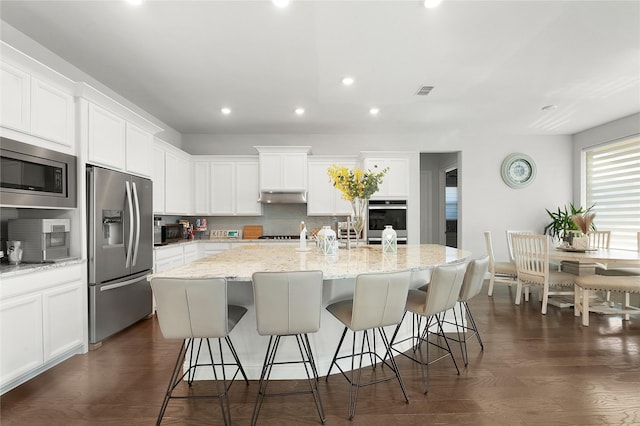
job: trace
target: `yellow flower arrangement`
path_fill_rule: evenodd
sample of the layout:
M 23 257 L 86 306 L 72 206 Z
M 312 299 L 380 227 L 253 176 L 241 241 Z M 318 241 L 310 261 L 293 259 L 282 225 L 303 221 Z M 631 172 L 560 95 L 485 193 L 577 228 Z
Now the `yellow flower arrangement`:
M 334 186 L 342 192 L 342 198 L 351 202 L 355 199 L 369 199 L 373 194 L 379 190 L 379 185 L 383 182 L 383 178 L 388 170 L 388 166 L 379 172 L 369 170 L 366 172 L 358 167 L 352 169 L 334 164 L 328 169 L 328 173 Z M 374 170 L 379 166 L 375 165 Z

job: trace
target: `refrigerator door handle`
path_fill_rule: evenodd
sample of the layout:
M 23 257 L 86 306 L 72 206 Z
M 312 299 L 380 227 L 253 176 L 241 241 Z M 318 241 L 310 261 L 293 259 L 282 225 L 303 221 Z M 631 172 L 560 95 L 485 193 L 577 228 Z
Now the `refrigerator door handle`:
M 126 260 L 125 267 L 129 268 L 131 264 L 133 237 L 133 229 L 134 224 L 133 219 L 133 209 L 130 182 L 126 180 L 125 184 L 127 199 L 129 210 L 129 234 L 128 238 L 129 240 L 128 245 L 126 251 Z
M 135 204 L 136 213 L 135 238 L 135 242 L 133 252 L 132 266 L 136 266 L 139 246 L 140 238 L 141 219 L 140 210 L 140 206 L 137 189 L 136 183 L 132 182 L 133 195 L 133 199 Z
M 137 283 L 137 282 L 142 281 L 140 280 L 149 276 L 147 273 L 147 275 L 131 279 L 117 283 L 112 284 L 108 285 L 104 285 L 100 287 L 100 291 L 106 291 L 118 288 Z

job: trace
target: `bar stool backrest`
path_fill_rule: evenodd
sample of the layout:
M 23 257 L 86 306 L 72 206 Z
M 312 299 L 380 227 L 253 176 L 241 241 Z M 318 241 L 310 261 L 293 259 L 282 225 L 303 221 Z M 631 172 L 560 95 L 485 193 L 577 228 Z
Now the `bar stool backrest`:
M 467 267 L 467 263 L 458 263 L 451 265 L 445 265 L 437 266 L 433 272 L 431 281 L 426 288 L 426 298 L 424 308 L 422 315 L 429 316 L 448 310 L 454 307 L 457 303 Z
M 351 324 L 350 328 L 354 331 L 365 330 L 398 324 L 404 315 L 408 290 L 411 277 L 411 271 L 401 271 L 397 272 L 360 274 L 356 277 Z
M 227 283 L 225 278 L 189 279 L 159 277 L 151 279 L 151 285 L 156 301 L 156 308 L 158 319 L 163 336 L 169 339 L 208 338 L 226 337 L 229 332 L 227 297 Z
M 480 258 L 474 259 L 469 262 L 465 273 L 462 286 L 460 292 L 459 300 L 469 300 L 479 294 L 482 288 L 489 266 L 489 256 L 485 256 Z
M 291 335 L 317 332 L 320 327 L 320 321 L 322 302 L 323 272 L 319 271 L 265 272 L 257 272 L 253 274 L 253 287 L 257 326 L 257 330 L 260 335 Z

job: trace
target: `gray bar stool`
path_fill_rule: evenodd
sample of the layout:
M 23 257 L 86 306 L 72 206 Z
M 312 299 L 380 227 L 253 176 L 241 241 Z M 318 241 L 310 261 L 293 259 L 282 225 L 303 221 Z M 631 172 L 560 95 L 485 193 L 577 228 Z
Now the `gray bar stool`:
M 406 390 L 393 356 L 389 357 L 390 364 L 385 359 L 390 353 L 390 344 L 383 327 L 399 324 L 405 312 L 405 306 L 411 275 L 410 271 L 399 272 L 359 274 L 356 279 L 353 299 L 346 300 L 329 305 L 326 309 L 345 326 L 326 378 L 327 381 L 334 364 L 349 383 L 349 419 L 354 418 L 359 388 L 384 381 L 397 379 L 407 403 L 409 402 Z M 378 359 L 386 365 L 394 372 L 394 376 L 384 378 L 365 383 L 361 383 L 362 360 L 365 355 L 370 355 L 374 369 Z M 348 329 L 353 333 L 352 351 L 350 355 L 338 356 L 341 347 Z M 375 334 L 377 330 L 384 345 L 385 353 L 384 358 L 377 354 L 375 348 Z M 336 361 L 345 358 L 351 358 L 351 373 L 349 378 Z M 363 331 L 359 354 L 356 352 L 356 335 L 357 331 Z M 374 347 L 372 352 L 370 344 L 369 331 L 372 331 Z M 359 366 L 355 366 L 355 357 L 359 355 Z M 365 352 L 365 343 L 368 348 Z M 357 377 L 354 376 L 357 369 Z
M 234 347 L 228 335 L 248 310 L 244 307 L 227 304 L 227 281 L 223 278 L 190 279 L 170 278 L 151 278 L 151 285 L 156 301 L 157 316 L 163 336 L 167 339 L 182 339 L 183 343 L 179 352 L 157 420 L 158 426 L 161 422 L 170 399 L 218 397 L 225 425 L 231 423 L 228 395 L 228 391 L 239 371 L 248 386 L 248 381 Z M 216 389 L 216 395 L 173 396 L 173 390 L 186 378 L 190 387 L 197 367 L 202 366 L 211 366 L 214 374 Z M 203 341 L 206 342 L 211 362 L 202 364 L 197 362 Z M 222 339 L 224 339 L 235 361 L 226 364 L 222 350 Z M 210 339 L 218 339 L 220 362 L 214 360 Z M 181 373 L 188 350 L 191 349 L 191 355 L 187 372 Z M 236 366 L 235 372 L 228 382 L 225 366 Z M 196 339 L 201 339 L 197 355 L 193 359 L 193 350 Z M 222 372 L 222 385 L 218 379 L 217 365 Z
M 295 394 L 312 393 L 321 422 L 326 421 L 318 390 L 318 373 L 307 334 L 319 331 L 322 303 L 323 271 L 293 271 L 291 272 L 257 272 L 252 275 L 257 327 L 258 334 L 270 337 L 260 378 L 258 394 L 252 418 L 252 425 L 255 425 L 265 396 L 283 396 Z M 303 363 L 311 390 L 267 394 L 266 390 L 271 372 L 275 365 L 289 364 Z M 295 336 L 301 359 L 294 361 L 276 361 L 277 350 L 283 336 Z
M 413 354 L 403 353 L 394 348 L 392 349 L 398 353 L 420 364 L 423 389 L 424 394 L 428 393 L 429 381 L 429 365 L 450 355 L 458 375 L 460 373 L 442 326 L 441 314 L 455 307 L 460 293 L 467 265 L 466 263 L 457 263 L 457 264 L 437 266 L 434 270 L 429 284 L 422 290 L 409 290 L 406 302 L 406 310 L 414 315 L 414 335 L 395 343 L 399 343 L 409 340 L 413 341 Z M 429 345 L 433 345 L 445 351 L 445 354 L 433 360 L 429 359 Z M 442 338 L 444 345 L 431 341 L 429 337 L 430 333 Z M 425 343 L 427 359 L 425 362 L 422 355 L 422 343 Z M 399 331 L 400 325 L 399 323 L 394 333 L 393 340 Z M 432 326 L 437 328 L 434 334 L 431 330 Z M 414 357 L 417 350 L 419 358 Z M 425 377 L 425 366 L 426 368 L 426 380 Z

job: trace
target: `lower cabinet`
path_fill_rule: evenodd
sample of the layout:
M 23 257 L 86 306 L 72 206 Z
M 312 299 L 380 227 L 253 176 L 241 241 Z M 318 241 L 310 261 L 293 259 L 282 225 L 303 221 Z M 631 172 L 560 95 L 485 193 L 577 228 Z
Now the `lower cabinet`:
M 74 265 L 67 267 L 60 267 L 49 270 L 2 278 L 2 294 L 0 298 L 0 393 L 4 393 L 58 363 L 75 354 L 85 352 L 86 306 L 86 286 L 82 280 L 82 265 Z

